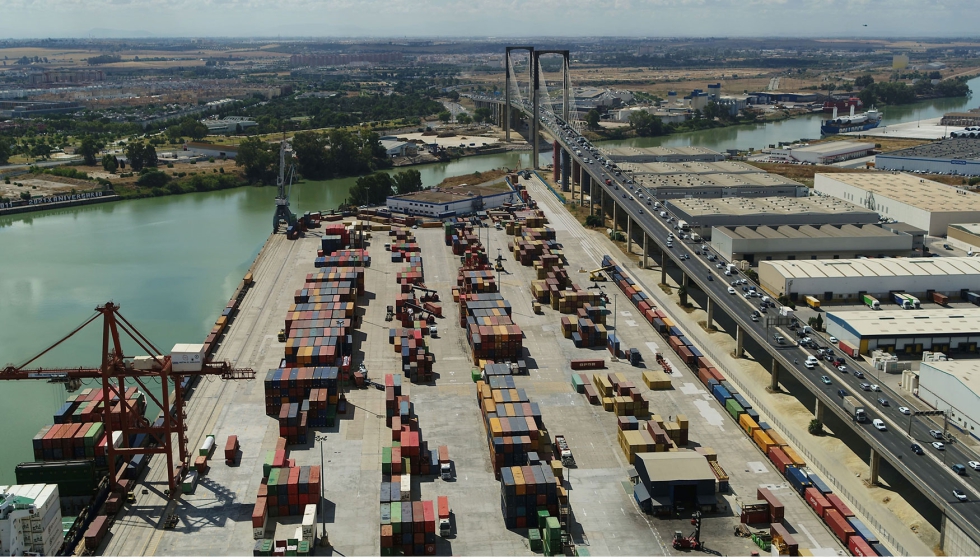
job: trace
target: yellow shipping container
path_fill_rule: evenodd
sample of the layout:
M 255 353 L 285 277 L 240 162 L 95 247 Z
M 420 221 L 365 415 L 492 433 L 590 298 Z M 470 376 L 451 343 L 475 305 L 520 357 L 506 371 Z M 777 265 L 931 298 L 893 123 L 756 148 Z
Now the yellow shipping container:
M 503 437 L 503 432 L 501 424 L 499 418 L 491 418 L 490 420 L 491 432 L 494 437 Z
M 687 417 L 683 414 L 679 414 L 676 416 L 676 420 L 681 430 L 688 429 L 689 426 Z
M 766 430 L 766 433 L 774 443 L 776 445 L 780 447 L 784 447 L 788 445 L 784 438 L 773 429 L 768 429 L 770 430 Z
M 606 377 L 597 373 L 593 375 L 593 383 L 597 391 L 604 397 L 613 397 L 613 388 Z
M 760 429 L 759 425 L 747 414 L 741 414 L 739 419 L 739 423 L 742 429 L 751 437 L 755 431 Z
M 805 467 L 806 463 L 800 455 L 791 447 L 787 445 L 782 448 L 795 467 L 801 468 Z
M 661 370 L 646 370 L 642 372 L 644 384 L 651 390 L 669 390 L 672 386 L 670 378 L 666 373 Z
M 602 402 L 604 411 L 612 412 L 614 409 L 614 402 L 613 398 L 609 397 L 603 397 Z
M 764 430 L 758 429 L 753 434 L 753 439 L 762 452 L 768 454 L 769 448 L 775 444 L 770 436 Z

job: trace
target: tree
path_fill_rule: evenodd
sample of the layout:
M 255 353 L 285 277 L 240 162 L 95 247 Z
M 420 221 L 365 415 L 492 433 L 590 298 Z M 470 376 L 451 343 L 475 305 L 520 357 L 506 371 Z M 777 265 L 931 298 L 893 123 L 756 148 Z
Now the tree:
M 250 182 L 265 182 L 271 178 L 271 168 L 276 159 L 270 145 L 258 138 L 248 138 L 241 143 L 237 154 L 235 158 L 236 166 L 243 168 L 246 179 Z
M 452 101 L 456 102 L 460 99 L 460 95 L 458 91 L 455 90 L 448 92 L 447 97 Z
M 12 154 L 11 140 L 8 137 L 0 136 L 0 165 L 8 163 L 9 158 Z
M 118 162 L 114 155 L 106 154 L 102 159 L 102 165 L 105 171 L 110 173 L 114 173 L 118 168 Z
M 678 289 L 678 296 L 680 300 L 681 307 L 688 307 L 688 287 L 682 284 Z
M 630 127 L 635 131 L 638 136 L 650 137 L 663 135 L 667 133 L 667 129 L 660 118 L 645 111 L 636 111 L 630 113 L 629 120 Z
M 323 135 L 313 132 L 299 132 L 293 138 L 292 145 L 296 155 L 298 171 L 306 178 L 314 180 L 321 180 L 329 177 L 331 164 L 326 148 L 326 140 Z
M 590 130 L 596 130 L 599 128 L 600 114 L 596 109 L 592 109 L 586 114 L 585 118 L 587 125 Z
M 585 222 L 585 227 L 600 227 L 603 225 L 603 221 L 601 217 L 593 214 L 586 217 Z
M 141 141 L 139 142 L 133 142 L 126 146 L 125 150 L 125 154 L 130 164 L 131 169 L 138 172 L 143 169 L 145 165 L 144 152 L 145 146 Z
M 928 78 L 931 80 L 941 80 L 942 78 L 941 73 L 938 71 L 933 71 L 928 74 Z
M 138 186 L 151 188 L 164 186 L 169 182 L 170 178 L 165 172 L 154 169 L 142 174 L 136 182 Z
M 53 148 L 42 142 L 39 142 L 32 147 L 30 151 L 30 155 L 38 159 L 47 160 Z
M 458 114 L 457 115 L 457 122 L 466 125 L 472 123 L 473 120 L 467 112 L 463 112 Z
M 808 432 L 812 435 L 822 435 L 824 432 L 824 428 L 823 424 L 820 420 L 816 419 L 811 419 L 808 426 Z
M 410 169 L 405 171 L 399 172 L 394 175 L 393 180 L 395 190 L 398 195 L 403 195 L 422 190 L 422 181 L 420 172 L 414 169 Z
M 388 196 L 392 195 L 392 178 L 386 173 L 382 172 L 378 172 L 370 175 L 363 176 L 357 179 L 349 194 L 349 201 L 355 205 L 376 205 L 383 204 Z
M 474 119 L 479 122 L 486 122 L 490 120 L 492 113 L 489 108 L 479 108 L 474 111 Z
M 451 120 L 452 116 L 450 112 L 448 111 L 442 111 L 437 114 L 437 118 L 443 123 L 445 124 L 449 122 Z
M 87 135 L 82 140 L 80 146 L 75 152 L 82 156 L 86 165 L 96 165 L 98 152 L 104 148 L 104 143 L 94 137 Z
M 875 83 L 874 78 L 870 74 L 866 74 L 855 78 L 854 83 L 854 87 L 863 89 Z

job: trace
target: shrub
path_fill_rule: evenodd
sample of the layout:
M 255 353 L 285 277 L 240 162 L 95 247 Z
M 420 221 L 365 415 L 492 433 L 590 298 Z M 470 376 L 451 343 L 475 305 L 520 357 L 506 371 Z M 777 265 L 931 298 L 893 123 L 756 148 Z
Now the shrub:
M 143 187 L 149 187 L 154 189 L 166 185 L 170 180 L 166 173 L 155 169 L 148 173 L 141 174 L 140 178 L 136 182 L 137 185 Z

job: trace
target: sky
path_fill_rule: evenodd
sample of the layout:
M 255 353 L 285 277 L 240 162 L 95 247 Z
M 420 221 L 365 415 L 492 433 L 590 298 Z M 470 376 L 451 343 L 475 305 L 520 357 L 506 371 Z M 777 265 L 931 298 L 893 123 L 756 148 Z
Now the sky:
M 609 36 L 672 37 L 680 36 L 811 37 L 883 38 L 888 37 L 976 37 L 980 26 L 980 11 L 977 0 L 0 0 L 0 38 L 127 37 L 420 37 Z

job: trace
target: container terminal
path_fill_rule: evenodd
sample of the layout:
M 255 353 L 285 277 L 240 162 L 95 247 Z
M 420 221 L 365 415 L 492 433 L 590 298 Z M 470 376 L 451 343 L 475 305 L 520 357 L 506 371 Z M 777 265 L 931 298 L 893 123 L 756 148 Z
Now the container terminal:
M 608 256 L 567 213 L 534 200 L 550 196 L 542 185 L 511 175 L 508 182 L 522 200 L 469 217 L 435 220 L 306 214 L 282 233 L 271 235 L 204 344 L 181 344 L 163 357 L 121 355 L 129 368 L 153 370 L 158 362 L 183 383 L 184 442 L 170 466 L 166 453 L 149 453 L 120 462 L 98 450 L 128 449 L 99 440 L 91 448 L 93 466 L 120 465 L 79 517 L 89 522 L 68 532 L 71 553 L 126 556 L 439 555 L 662 555 L 672 548 L 704 554 L 747 555 L 775 550 L 790 555 L 854 554 L 885 555 L 888 551 L 852 512 L 847 499 L 834 493 L 739 391 L 613 257 Z M 128 391 L 111 412 L 102 436 L 139 438 L 141 405 L 153 392 Z M 62 409 L 53 426 L 75 417 Z

